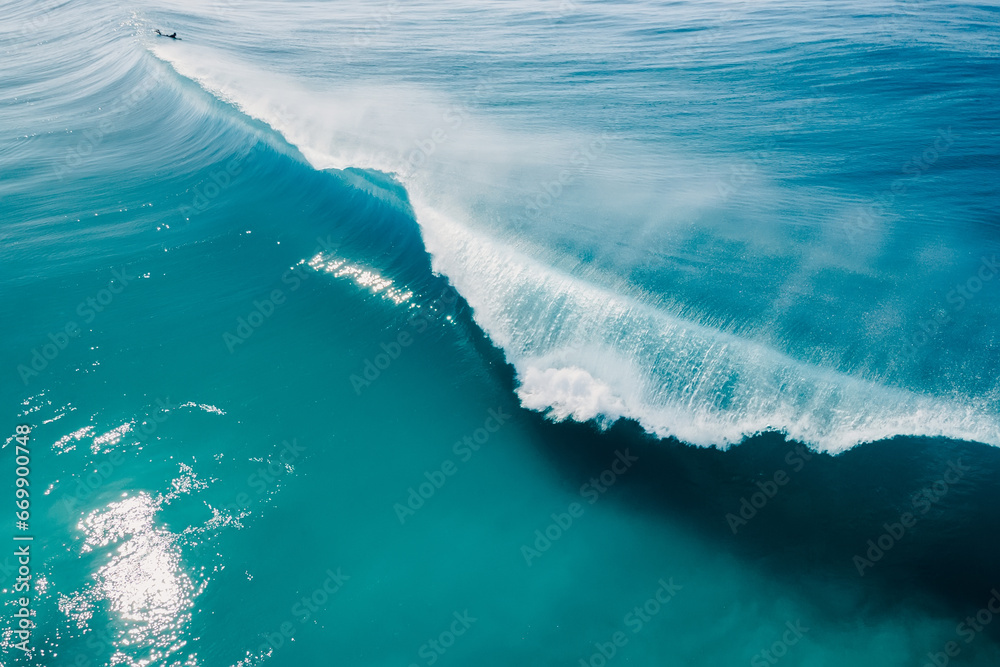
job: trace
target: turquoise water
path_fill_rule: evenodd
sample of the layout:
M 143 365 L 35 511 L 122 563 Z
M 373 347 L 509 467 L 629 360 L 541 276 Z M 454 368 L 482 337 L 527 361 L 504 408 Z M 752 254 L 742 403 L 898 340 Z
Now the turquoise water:
M 456 3 L 10 3 L 4 13 L 0 153 L 0 274 L 6 499 L 14 496 L 16 424 L 30 424 L 33 633 L 27 655 L 5 631 L 2 664 L 85 665 L 851 665 L 1000 664 L 1000 627 L 994 617 L 1000 464 L 997 225 L 997 8 L 938 2 L 827 3 L 647 2 Z M 13 555 L 0 560 L 0 587 L 12 622 L 16 571 Z

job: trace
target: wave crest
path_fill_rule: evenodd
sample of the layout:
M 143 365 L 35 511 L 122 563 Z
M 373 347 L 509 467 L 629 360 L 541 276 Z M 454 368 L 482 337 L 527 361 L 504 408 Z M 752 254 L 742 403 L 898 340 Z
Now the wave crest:
M 553 419 L 595 420 L 605 426 L 621 418 L 633 419 L 653 435 L 676 438 L 695 445 L 725 447 L 757 433 L 773 429 L 824 451 L 841 452 L 857 444 L 902 435 L 940 436 L 1000 445 L 1000 425 L 988 399 L 944 398 L 917 393 L 877 377 L 860 377 L 817 363 L 803 361 L 763 343 L 725 331 L 715 323 L 683 311 L 649 303 L 626 287 L 614 290 L 578 273 L 568 273 L 538 259 L 540 252 L 523 250 L 524 239 L 500 238 L 498 229 L 474 228 L 468 206 L 454 203 L 446 185 L 424 171 L 419 178 L 403 178 L 434 271 L 447 277 L 472 307 L 475 321 L 502 351 L 517 373 L 519 398 L 525 407 L 546 413 Z M 338 109 L 326 130 L 321 116 L 302 118 L 274 109 L 281 92 L 242 90 L 244 76 L 216 77 L 189 63 L 177 67 L 212 92 L 281 132 L 317 169 L 353 166 L 399 173 L 398 150 L 386 150 L 388 144 L 406 145 L 401 138 L 377 140 L 372 150 L 364 149 L 364 137 L 349 131 L 351 150 L 330 152 L 344 133 L 336 118 L 350 115 L 355 130 L 358 126 L 349 109 Z

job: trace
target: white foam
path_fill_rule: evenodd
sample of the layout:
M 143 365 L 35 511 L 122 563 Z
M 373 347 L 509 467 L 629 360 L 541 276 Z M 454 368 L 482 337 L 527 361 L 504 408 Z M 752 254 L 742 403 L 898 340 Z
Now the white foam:
M 521 384 L 517 392 L 523 406 L 533 410 L 545 412 L 551 417 L 559 421 L 569 418 L 579 421 L 595 420 L 612 422 L 626 414 L 626 406 L 607 384 L 595 378 L 586 370 L 576 367 L 561 368 L 539 367 L 529 364 L 521 378 Z
M 476 322 L 502 347 L 522 382 L 517 393 L 526 407 L 547 412 L 555 419 L 596 419 L 606 424 L 623 417 L 637 420 L 648 432 L 702 446 L 726 446 L 763 431 L 776 430 L 823 450 L 838 453 L 855 445 L 901 435 L 941 436 L 1000 445 L 1000 426 L 987 407 L 957 400 L 922 395 L 797 360 L 768 347 L 651 307 L 635 298 L 598 287 L 544 265 L 480 234 L 471 232 L 434 209 L 424 208 L 418 200 L 414 203 L 435 268 L 449 277 L 474 309 Z

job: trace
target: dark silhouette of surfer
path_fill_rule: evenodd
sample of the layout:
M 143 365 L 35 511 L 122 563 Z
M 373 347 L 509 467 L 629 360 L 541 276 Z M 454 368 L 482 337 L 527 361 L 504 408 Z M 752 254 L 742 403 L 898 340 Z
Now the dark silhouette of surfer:
M 173 39 L 178 40 L 177 34 L 175 31 L 173 34 L 167 35 L 163 33 L 158 29 L 156 29 L 156 31 L 157 35 L 170 38 Z

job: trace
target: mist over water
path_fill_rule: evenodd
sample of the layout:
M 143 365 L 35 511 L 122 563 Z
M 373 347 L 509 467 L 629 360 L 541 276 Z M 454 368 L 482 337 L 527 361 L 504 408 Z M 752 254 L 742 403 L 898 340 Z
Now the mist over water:
M 997 627 L 988 606 L 1000 579 L 995 561 L 1000 435 L 997 338 L 1000 279 L 997 225 L 997 9 L 988 6 L 936 3 L 461 3 L 13 3 L 4 14 L 0 154 L 0 308 L 5 326 L 0 392 L 9 424 L 31 423 L 36 625 L 30 658 L 3 633 L 4 664 L 85 665 L 659 665 L 861 665 L 998 664 Z M 11 597 L 12 571 L 0 558 L 0 587 Z

